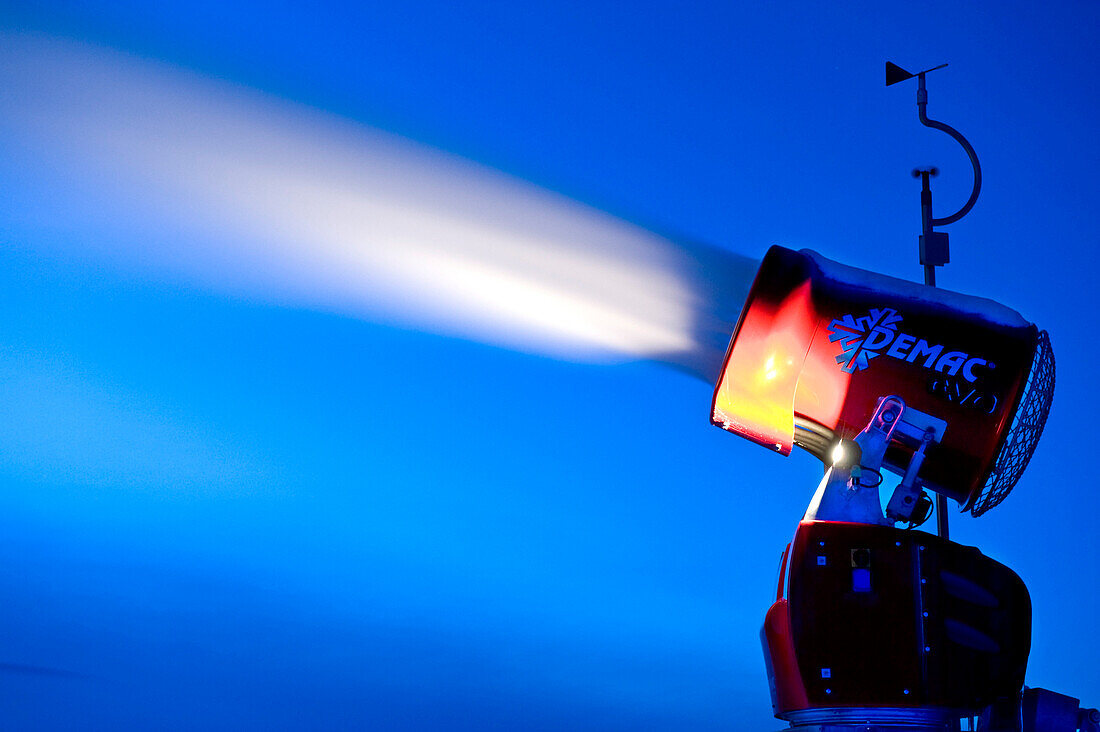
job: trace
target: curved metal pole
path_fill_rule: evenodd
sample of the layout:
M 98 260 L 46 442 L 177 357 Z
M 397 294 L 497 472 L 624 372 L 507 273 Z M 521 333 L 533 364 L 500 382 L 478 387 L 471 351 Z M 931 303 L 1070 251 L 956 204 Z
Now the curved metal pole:
M 968 213 L 973 207 L 980 192 L 982 179 L 980 165 L 976 154 L 972 146 L 958 131 L 946 124 L 938 121 L 929 119 L 926 114 L 927 94 L 925 83 L 925 72 L 920 72 L 918 76 L 918 90 L 917 99 L 919 120 L 925 126 L 945 132 L 953 138 L 963 147 L 970 159 L 972 165 L 974 178 L 972 191 L 968 200 L 958 211 L 947 217 L 932 219 L 932 226 L 941 226 L 956 222 Z

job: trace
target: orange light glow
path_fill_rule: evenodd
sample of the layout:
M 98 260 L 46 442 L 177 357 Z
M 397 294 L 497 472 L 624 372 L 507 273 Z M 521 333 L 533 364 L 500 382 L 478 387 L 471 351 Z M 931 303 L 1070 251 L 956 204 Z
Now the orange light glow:
M 828 342 L 827 332 L 820 328 L 814 335 L 806 356 L 795 396 L 794 410 L 797 415 L 805 417 L 825 426 L 833 427 L 838 423 L 848 394 L 851 375 L 838 368 L 835 359 L 836 348 Z
M 803 282 L 775 308 L 759 299 L 751 300 L 738 331 L 716 391 L 712 419 L 714 423 L 788 455 L 793 443 L 795 396 L 807 350 L 814 334 L 816 319 L 810 296 L 810 282 Z

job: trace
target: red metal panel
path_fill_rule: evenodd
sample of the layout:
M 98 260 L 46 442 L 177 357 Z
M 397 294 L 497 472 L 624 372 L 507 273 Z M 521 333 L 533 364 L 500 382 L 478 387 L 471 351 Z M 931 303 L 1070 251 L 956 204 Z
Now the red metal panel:
M 941 707 L 977 712 L 996 699 L 1016 695 L 1022 687 L 1030 648 L 1031 610 L 1027 589 L 1015 573 L 976 550 L 923 532 L 867 524 L 802 521 L 790 549 L 789 586 L 781 619 L 776 617 L 772 651 L 777 688 L 792 688 L 793 683 L 782 674 L 792 668 L 801 673 L 800 689 L 810 708 L 855 707 Z M 782 657 L 788 647 L 793 647 L 794 660 Z
M 787 600 L 781 599 L 772 605 L 766 615 L 761 635 L 772 701 L 773 713 L 777 716 L 789 712 L 807 708 L 809 704 L 799 669 L 792 639 Z

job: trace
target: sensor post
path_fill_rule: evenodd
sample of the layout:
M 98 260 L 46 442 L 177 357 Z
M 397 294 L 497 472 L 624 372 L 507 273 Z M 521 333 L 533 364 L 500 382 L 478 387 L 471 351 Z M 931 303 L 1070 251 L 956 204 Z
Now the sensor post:
M 959 143 L 967 154 L 972 166 L 973 183 L 970 197 L 959 210 L 949 216 L 936 219 L 933 214 L 930 179 L 938 174 L 938 168 L 913 169 L 912 176 L 921 179 L 921 213 L 922 231 L 919 237 L 919 260 L 924 269 L 924 283 L 929 286 L 936 286 L 936 267 L 946 265 L 950 260 L 948 235 L 943 232 L 935 232 L 934 227 L 953 223 L 961 219 L 973 208 L 981 189 L 982 178 L 980 163 L 972 146 L 961 133 L 945 123 L 927 117 L 928 92 L 926 86 L 926 73 L 946 67 L 947 63 L 913 74 L 890 62 L 885 62 L 886 87 L 914 77 L 918 79 L 917 97 L 918 117 L 922 125 L 945 132 Z M 944 540 L 949 538 L 946 497 L 937 493 L 935 500 L 937 532 Z

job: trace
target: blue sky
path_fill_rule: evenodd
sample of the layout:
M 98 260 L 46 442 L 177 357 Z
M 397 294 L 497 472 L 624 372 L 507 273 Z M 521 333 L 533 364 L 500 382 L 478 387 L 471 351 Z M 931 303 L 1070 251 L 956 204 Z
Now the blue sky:
M 0 296 L 0 697 L 10 726 L 481 729 L 746 729 L 772 726 L 757 631 L 774 589 L 776 562 L 820 475 L 807 455 L 784 459 L 709 426 L 710 385 L 655 358 L 573 359 L 465 334 L 192 276 L 206 254 L 242 237 L 186 220 L 195 205 L 97 175 L 62 150 L 31 143 L 9 91 L 0 128 Z M 1015 568 L 1033 592 L 1034 636 L 1028 683 L 1100 702 L 1093 609 L 1100 593 L 1086 424 L 1097 410 L 1092 320 L 1100 161 L 1094 3 L 826 7 L 815 3 L 691 4 L 535 3 L 336 5 L 5 3 L 1 31 L 183 75 L 238 95 L 397 135 L 487 166 L 669 236 L 758 259 L 770 244 L 811 248 L 844 263 L 917 280 L 918 186 L 908 175 L 914 165 L 937 164 L 936 213 L 953 211 L 969 192 L 969 163 L 952 141 L 918 125 L 911 85 L 882 86 L 884 60 L 914 69 L 950 62 L 929 78 L 929 115 L 959 128 L 976 147 L 986 179 L 977 207 L 950 232 L 953 262 L 939 274 L 941 286 L 1002 301 L 1050 332 L 1059 368 L 1054 410 L 1033 462 L 1011 498 L 979 520 L 953 515 L 952 536 Z M 146 263 L 161 251 L 198 253 L 181 269 Z

